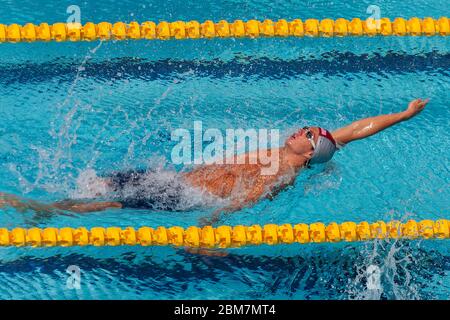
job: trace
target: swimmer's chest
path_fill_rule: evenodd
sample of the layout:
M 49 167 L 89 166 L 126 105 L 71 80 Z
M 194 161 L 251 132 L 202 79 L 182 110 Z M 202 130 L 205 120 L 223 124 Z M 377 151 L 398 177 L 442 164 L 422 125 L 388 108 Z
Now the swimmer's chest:
M 215 195 L 222 197 L 228 197 L 232 195 L 232 193 L 243 193 L 250 192 L 254 189 L 267 190 L 274 188 L 279 189 L 284 183 L 280 186 L 276 183 L 283 172 L 273 175 L 261 175 L 261 166 L 257 164 L 235 164 L 233 165 L 210 165 L 197 169 L 190 173 L 188 178 L 191 183 L 196 186 L 206 190 Z

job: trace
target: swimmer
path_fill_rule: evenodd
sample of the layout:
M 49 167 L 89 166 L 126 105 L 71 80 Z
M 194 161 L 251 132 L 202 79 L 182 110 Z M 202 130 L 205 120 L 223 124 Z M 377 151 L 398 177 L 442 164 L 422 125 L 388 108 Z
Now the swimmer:
M 293 183 L 301 169 L 313 164 L 328 162 L 337 151 L 350 142 L 368 137 L 396 124 L 414 117 L 424 109 L 430 99 L 417 99 L 410 102 L 407 108 L 401 112 L 362 119 L 332 132 L 320 127 L 304 127 L 287 138 L 283 147 L 266 150 L 268 153 L 279 152 L 279 164 L 277 173 L 272 175 L 261 175 L 261 169 L 265 166 L 258 161 L 254 164 L 248 160 L 257 156 L 257 152 L 246 153 L 235 157 L 247 160 L 242 164 L 217 164 L 203 165 L 186 172 L 163 174 L 150 170 L 137 170 L 115 173 L 101 177 L 91 176 L 85 184 L 90 194 L 98 199 L 109 196 L 111 201 L 66 200 L 48 204 L 39 203 L 35 201 L 22 199 L 10 194 L 0 193 L 0 207 L 9 206 L 22 210 L 32 209 L 38 211 L 66 210 L 81 213 L 100 211 L 108 209 L 133 208 L 157 210 L 181 211 L 189 207 L 185 204 L 191 200 L 195 191 L 220 199 L 228 200 L 227 205 L 214 212 L 211 222 L 217 221 L 220 213 L 237 211 L 253 204 L 263 198 L 271 198 Z

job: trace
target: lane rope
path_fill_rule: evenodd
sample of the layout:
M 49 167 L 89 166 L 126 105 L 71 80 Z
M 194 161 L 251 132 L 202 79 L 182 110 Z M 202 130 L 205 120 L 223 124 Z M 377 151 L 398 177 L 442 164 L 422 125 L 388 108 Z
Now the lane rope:
M 392 21 L 388 18 L 382 18 L 378 20 L 371 18 L 366 19 L 354 18 L 350 20 L 341 18 L 335 20 L 329 19 L 308 19 L 304 21 L 297 19 L 290 21 L 283 19 L 275 21 L 268 19 L 263 21 L 253 20 L 236 20 L 232 22 L 221 20 L 216 23 L 211 20 L 201 22 L 193 20 L 188 22 L 180 21 L 171 22 L 163 21 L 157 23 L 150 21 L 139 23 L 135 21 L 129 23 L 119 22 L 114 23 L 102 22 L 96 24 L 89 22 L 83 25 L 79 23 L 56 23 L 52 24 L 44 23 L 37 25 L 30 23 L 23 25 L 15 24 L 5 25 L 0 23 L 0 42 L 15 42 L 54 41 L 60 42 L 67 41 L 121 40 L 154 39 L 166 40 L 170 39 L 227 38 L 231 37 L 238 38 L 247 37 L 251 38 L 266 37 L 302 37 L 306 36 L 313 37 L 376 36 L 450 36 L 450 21 L 446 16 L 435 19 L 431 17 L 422 18 L 414 17 L 407 19 L 397 17 Z
M 12 230 L 0 227 L 0 246 L 62 247 L 94 245 L 92 246 L 102 246 L 138 245 L 145 246 L 167 246 L 213 248 L 225 248 L 267 244 L 268 245 L 300 243 L 347 242 L 366 241 L 378 239 L 449 239 L 450 219 L 425 220 L 417 222 L 413 220 L 409 220 L 405 223 L 395 220 L 388 222 L 378 221 L 370 224 L 365 221 L 357 223 L 353 222 L 344 222 L 340 224 L 333 222 L 327 225 L 321 222 L 306 224 L 302 223 L 293 225 L 289 224 L 278 225 L 274 224 L 245 226 L 241 225 L 233 226 L 220 226 L 216 227 L 208 226 L 202 227 L 192 226 L 184 228 L 178 226 L 153 228 L 149 227 L 142 227 L 137 230 L 131 227 L 124 228 L 112 227 L 94 227 L 89 230 L 83 227 L 75 228 L 66 227 L 62 228 L 16 228 Z

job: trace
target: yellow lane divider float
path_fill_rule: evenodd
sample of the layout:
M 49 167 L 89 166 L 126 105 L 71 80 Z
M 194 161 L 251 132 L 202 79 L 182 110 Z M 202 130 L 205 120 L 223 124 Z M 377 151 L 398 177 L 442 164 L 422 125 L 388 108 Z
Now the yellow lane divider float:
M 169 22 L 164 21 L 157 23 L 151 21 L 126 23 L 122 22 L 111 23 L 103 22 L 96 24 L 89 22 L 83 25 L 79 23 L 55 23 L 51 25 L 44 23 L 37 25 L 28 23 L 23 26 L 16 24 L 5 25 L 0 23 L 0 42 L 6 42 L 63 41 L 122 40 L 131 39 L 182 39 L 244 37 L 256 38 L 261 37 L 285 37 L 290 36 L 299 37 L 308 36 L 312 37 L 355 36 L 389 36 L 393 35 L 398 36 L 430 36 L 437 35 L 446 36 L 450 35 L 450 20 L 446 17 L 435 18 L 427 17 L 422 19 L 415 17 L 406 19 L 398 17 L 392 21 L 388 18 L 382 18 L 378 21 L 371 18 L 364 20 L 357 18 L 350 20 L 340 18 L 336 20 L 328 19 L 308 19 L 304 21 L 297 19 L 290 21 L 283 19 L 276 21 L 267 19 L 263 21 L 253 20 L 246 21 L 240 20 L 229 22 L 222 20 L 216 23 L 210 20 L 202 22 L 194 21 L 185 22 L 181 21 Z
M 91 245 L 98 246 L 139 245 L 144 246 L 163 245 L 210 248 L 219 248 L 240 247 L 248 245 L 306 243 L 367 241 L 377 239 L 449 239 L 450 220 L 442 219 L 437 221 L 425 220 L 418 222 L 410 220 L 405 223 L 397 221 L 391 221 L 387 223 L 380 221 L 370 224 L 366 222 L 346 222 L 339 224 L 334 222 L 327 225 L 320 222 L 309 224 L 289 224 L 277 225 L 273 224 L 245 226 L 241 225 L 234 226 L 204 227 L 191 226 L 185 229 L 178 226 L 153 228 L 147 227 L 142 227 L 137 230 L 131 227 L 123 229 L 116 227 L 95 227 L 88 230 L 84 227 L 76 228 L 47 228 L 43 229 L 35 228 L 28 229 L 18 228 L 11 230 L 0 228 L 0 246 L 22 246 L 45 247 L 64 246 L 62 247 Z

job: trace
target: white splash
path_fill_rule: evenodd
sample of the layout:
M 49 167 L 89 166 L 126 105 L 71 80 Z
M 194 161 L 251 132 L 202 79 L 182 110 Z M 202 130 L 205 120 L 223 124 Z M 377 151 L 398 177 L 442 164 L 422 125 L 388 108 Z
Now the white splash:
M 98 177 L 96 172 L 92 169 L 88 169 L 81 171 L 76 180 L 76 189 L 69 194 L 72 199 L 93 199 L 107 195 L 108 191 L 108 188 L 104 179 Z
M 172 202 L 174 198 L 178 199 L 173 210 L 182 211 L 198 208 L 224 206 L 228 203 L 224 200 L 205 192 L 186 183 L 179 173 L 158 168 L 155 170 L 150 170 L 140 175 L 138 180 L 126 182 L 118 192 L 114 191 L 108 182 L 108 178 L 99 176 L 95 170 L 91 169 L 87 169 L 81 172 L 76 180 L 76 188 L 70 194 L 71 199 L 94 199 L 105 200 L 144 199 L 147 197 L 153 201 L 162 205 Z

